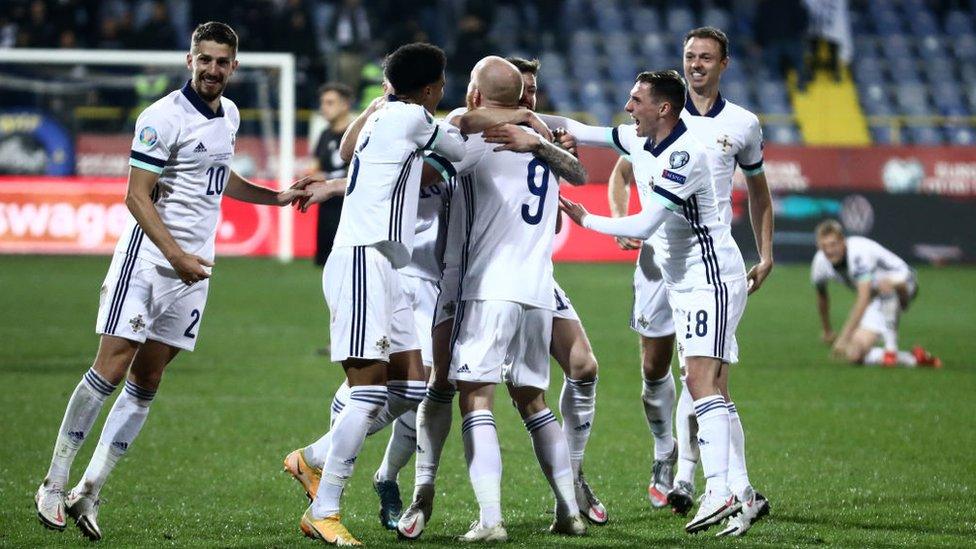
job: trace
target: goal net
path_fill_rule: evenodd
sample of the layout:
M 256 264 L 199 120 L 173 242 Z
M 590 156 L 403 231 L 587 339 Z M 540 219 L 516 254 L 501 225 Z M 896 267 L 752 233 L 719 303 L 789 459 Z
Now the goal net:
M 0 49 L 0 253 L 110 253 L 125 220 L 125 208 L 122 201 L 135 120 L 143 108 L 180 86 L 189 78 L 185 51 L 14 49 Z M 291 183 L 295 170 L 295 61 L 292 54 L 241 52 L 238 57 L 240 65 L 224 92 L 241 110 L 241 126 L 236 139 L 234 170 L 263 184 L 281 189 Z M 275 209 L 225 200 L 217 237 L 218 254 L 243 255 L 274 255 L 287 262 L 294 256 L 294 214 L 290 208 Z

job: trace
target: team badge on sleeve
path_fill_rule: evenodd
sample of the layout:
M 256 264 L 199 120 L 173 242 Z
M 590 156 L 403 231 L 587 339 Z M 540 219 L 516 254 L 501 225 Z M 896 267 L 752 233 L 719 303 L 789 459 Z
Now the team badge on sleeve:
M 688 163 L 690 159 L 690 155 L 685 151 L 675 151 L 670 155 L 669 159 L 670 167 L 673 169 L 678 169 L 684 166 Z
M 155 145 L 158 139 L 158 135 L 155 129 L 150 126 L 146 126 L 140 130 L 139 135 L 139 141 L 144 145 L 148 147 Z

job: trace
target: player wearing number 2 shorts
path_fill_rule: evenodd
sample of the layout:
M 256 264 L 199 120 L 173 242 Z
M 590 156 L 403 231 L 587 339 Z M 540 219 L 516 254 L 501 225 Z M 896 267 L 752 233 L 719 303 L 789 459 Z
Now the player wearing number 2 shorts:
M 193 76 L 181 89 L 174 91 L 147 107 L 137 119 L 129 160 L 130 170 L 125 202 L 130 213 L 101 290 L 96 330 L 101 337 L 96 358 L 70 397 L 57 438 L 49 470 L 35 497 L 37 516 L 46 527 L 62 531 L 66 525 L 65 515 L 71 516 L 85 536 L 96 541 L 103 536 L 98 524 L 99 493 L 113 468 L 129 448 L 143 426 L 165 367 L 182 350 L 193 351 L 200 331 L 208 293 L 208 280 L 214 257 L 214 243 L 223 195 L 255 204 L 288 205 L 309 195 L 303 188 L 313 179 L 298 181 L 291 189 L 279 192 L 253 185 L 230 169 L 240 117 L 235 104 L 221 94 L 237 66 L 237 34 L 224 23 L 208 22 L 195 28 L 186 62 Z M 102 407 L 125 377 L 125 386 L 107 417 L 99 441 L 85 473 L 76 486 L 65 494 L 71 463 L 89 433 Z

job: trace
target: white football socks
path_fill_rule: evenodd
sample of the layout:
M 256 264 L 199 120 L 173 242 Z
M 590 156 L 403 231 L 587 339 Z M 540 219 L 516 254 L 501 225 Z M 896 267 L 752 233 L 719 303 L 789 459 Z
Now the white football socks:
M 84 475 L 75 489 L 96 498 L 111 472 L 117 463 L 127 451 L 143 427 L 156 392 L 142 388 L 130 381 L 126 381 L 124 389 L 116 400 L 106 419 L 98 444 Z
M 331 441 L 322 472 L 322 477 L 318 491 L 311 507 L 311 513 L 314 518 L 319 519 L 339 512 L 342 491 L 353 471 L 355 461 L 362 447 L 370 424 L 387 402 L 387 389 L 385 385 L 351 387 L 349 398 L 331 430 Z
M 746 490 L 750 486 L 745 457 L 745 437 L 741 422 L 735 404 L 729 400 L 726 405 L 729 415 L 730 431 L 730 450 L 728 462 L 728 478 L 729 490 L 743 501 Z
M 697 440 L 698 425 L 694 409 L 693 399 L 683 379 L 682 382 L 682 390 L 678 400 L 676 415 L 676 434 L 678 449 L 678 461 L 675 478 L 675 483 L 682 481 L 694 485 L 696 468 L 700 458 L 699 448 Z
M 462 418 L 462 435 L 470 479 L 480 510 L 480 522 L 483 527 L 491 527 L 502 521 L 501 508 L 501 486 L 502 462 L 493 415 L 490 410 L 474 410 Z
M 416 424 L 417 432 L 417 455 L 415 465 L 415 499 L 421 486 L 433 486 L 434 484 L 441 454 L 451 427 L 452 417 L 451 403 L 455 393 L 453 389 L 446 391 L 440 391 L 428 386 L 426 397 L 418 408 Z
M 567 441 L 574 479 L 578 474 L 584 456 L 586 444 L 590 435 L 595 414 L 595 406 L 596 390 L 598 377 L 591 381 L 575 380 L 564 376 L 564 382 L 560 396 L 560 410 L 563 420 L 562 430 Z
M 71 465 L 75 457 L 96 419 L 105 401 L 116 388 L 93 369 L 89 369 L 74 390 L 68 402 L 58 434 L 49 470 L 46 477 L 51 487 L 63 489 L 67 483 Z
M 570 460 L 566 438 L 560 428 L 556 416 L 547 408 L 524 419 L 524 424 L 531 438 L 537 459 L 544 474 L 549 482 L 554 494 L 556 503 L 556 513 L 558 518 L 570 517 L 579 513 L 574 484 L 575 476 Z
M 418 380 L 391 380 L 387 382 L 388 394 L 387 403 L 377 416 L 369 427 L 368 434 L 371 435 L 381 430 L 406 412 L 416 410 L 426 393 L 426 381 Z
M 414 452 L 416 445 L 416 411 L 409 410 L 394 421 L 392 430 L 383 459 L 377 473 L 377 478 L 381 481 L 396 481 L 400 471 L 409 461 Z
M 720 496 L 724 496 L 730 493 L 728 485 L 728 467 L 730 448 L 730 427 L 728 410 L 724 398 L 720 395 L 712 395 L 695 400 L 694 404 L 698 425 L 698 440 L 703 468 L 706 480 L 706 490 Z
M 654 439 L 654 452 L 656 460 L 665 460 L 669 458 L 675 446 L 673 431 L 672 415 L 675 397 L 675 386 L 673 377 L 669 371 L 663 378 L 656 380 L 644 380 L 642 392 L 642 399 L 646 420 Z

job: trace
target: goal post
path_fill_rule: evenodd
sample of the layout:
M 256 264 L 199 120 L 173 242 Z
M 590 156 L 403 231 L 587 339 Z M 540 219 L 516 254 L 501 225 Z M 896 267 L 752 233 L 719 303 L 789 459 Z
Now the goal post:
M 279 189 L 287 188 L 294 177 L 295 169 L 295 129 L 296 109 L 295 86 L 296 77 L 295 56 L 290 53 L 256 52 L 240 52 L 237 57 L 242 69 L 270 69 L 279 71 L 278 85 L 276 177 Z M 71 49 L 9 48 L 0 50 L 0 64 L 41 65 L 67 65 L 166 67 L 185 67 L 186 51 L 174 50 L 168 51 Z M 292 208 L 280 208 L 278 214 L 278 231 L 277 256 L 281 262 L 290 262 L 293 257 L 294 226 Z

